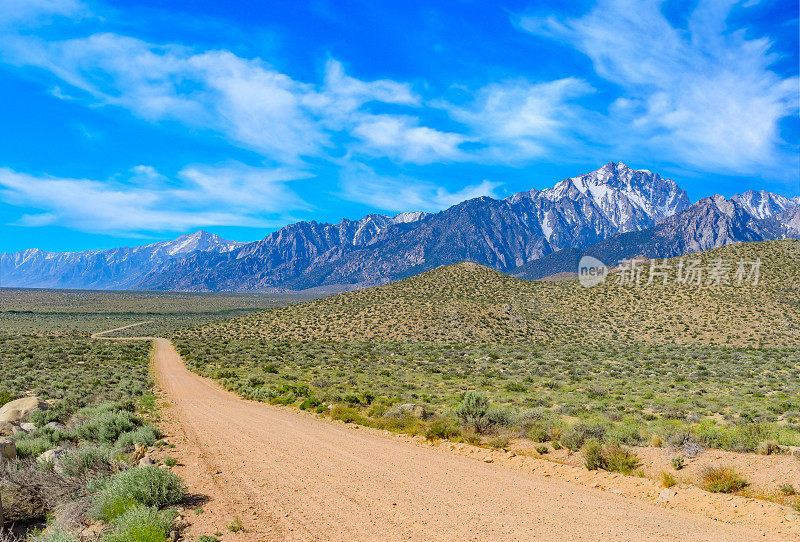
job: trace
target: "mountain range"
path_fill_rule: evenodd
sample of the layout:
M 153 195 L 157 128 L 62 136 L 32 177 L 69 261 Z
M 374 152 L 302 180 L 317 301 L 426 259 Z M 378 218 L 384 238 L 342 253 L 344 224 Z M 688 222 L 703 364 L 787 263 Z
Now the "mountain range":
M 655 257 L 675 256 L 742 241 L 757 241 L 800 236 L 800 197 L 790 199 L 773 193 L 752 191 L 727 199 L 717 195 L 692 203 L 676 182 L 646 170 L 634 170 L 621 163 L 610 162 L 596 171 L 560 181 L 552 188 L 522 192 L 501 200 L 485 197 L 470 199 L 437 213 L 403 213 L 395 216 L 369 215 L 357 221 L 345 219 L 336 224 L 302 222 L 291 224 L 251 243 L 228 241 L 204 231 L 141 247 L 70 253 L 51 253 L 34 249 L 0 255 L 2 286 L 115 289 L 215 291 L 256 290 L 293 290 L 320 287 L 356 287 L 386 283 L 444 265 L 470 260 L 510 274 L 533 279 L 575 269 L 581 254 L 589 252 L 609 261 L 640 255 Z

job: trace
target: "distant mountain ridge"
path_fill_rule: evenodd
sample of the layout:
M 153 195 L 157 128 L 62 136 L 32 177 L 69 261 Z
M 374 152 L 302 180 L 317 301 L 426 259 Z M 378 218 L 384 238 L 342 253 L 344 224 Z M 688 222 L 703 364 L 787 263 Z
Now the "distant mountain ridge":
M 605 242 L 644 247 L 660 243 L 670 246 L 680 240 L 673 249 L 662 248 L 659 252 L 692 251 L 740 241 L 796 236 L 800 230 L 800 197 L 792 199 L 766 192 L 748 192 L 726 200 L 718 195 L 691 205 L 687 195 L 676 182 L 649 171 L 632 169 L 622 163 L 609 162 L 598 170 L 561 181 L 550 189 L 525 191 L 500 200 L 484 197 L 468 200 L 437 213 L 404 213 L 394 216 L 372 214 L 356 221 L 345 219 L 336 224 L 300 222 L 285 227 L 256 242 L 241 243 L 209 238 L 206 232 L 191 234 L 209 240 L 196 243 L 178 240 L 130 249 L 114 249 L 102 252 L 31 255 L 27 251 L 0 255 L 3 286 L 28 286 L 206 291 L 293 289 L 333 286 L 355 287 L 389 282 L 445 265 L 469 260 L 504 272 L 525 273 L 525 266 L 540 261 L 558 266 L 566 254 Z M 167 248 L 187 243 L 185 249 L 171 253 Z
M 91 251 L 56 253 L 33 249 L 0 255 L 0 278 L 2 286 L 39 287 L 44 288 L 127 289 L 136 288 L 143 276 L 193 252 L 225 253 L 241 247 L 247 243 L 226 240 L 214 234 L 202 230 L 191 234 L 183 235 L 173 240 L 135 247 L 123 247 L 100 251 Z

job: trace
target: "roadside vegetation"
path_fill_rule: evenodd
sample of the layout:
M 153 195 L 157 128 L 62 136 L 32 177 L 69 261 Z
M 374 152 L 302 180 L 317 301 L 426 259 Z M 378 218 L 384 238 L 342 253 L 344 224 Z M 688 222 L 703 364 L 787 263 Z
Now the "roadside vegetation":
M 711 448 L 744 453 L 797 454 L 800 438 L 800 243 L 790 240 L 768 243 L 738 244 L 691 256 L 705 262 L 762 259 L 759 284 L 692 287 L 671 282 L 635 286 L 616 284 L 614 271 L 604 285 L 586 290 L 575 282 L 530 282 L 518 280 L 470 263 L 437 269 L 396 283 L 178 330 L 171 337 L 190 368 L 246 398 L 314 411 L 332 419 L 410 434 L 503 448 L 514 438 L 535 442 L 540 456 L 562 448 L 582 454 L 587 467 L 629 473 L 639 472 L 636 446 L 664 447 L 676 455 L 676 463 Z M 696 484 L 711 487 L 697 476 Z

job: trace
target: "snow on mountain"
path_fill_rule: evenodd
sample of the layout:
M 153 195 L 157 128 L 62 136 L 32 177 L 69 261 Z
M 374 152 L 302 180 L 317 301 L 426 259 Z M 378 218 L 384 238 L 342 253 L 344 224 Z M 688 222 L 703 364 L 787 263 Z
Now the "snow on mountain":
M 756 191 L 752 190 L 740 194 L 734 195 L 731 199 L 739 204 L 751 215 L 757 218 L 764 219 L 776 216 L 787 209 L 796 205 L 800 204 L 800 197 L 791 200 L 781 195 L 763 191 Z
M 324 285 L 378 284 L 451 263 L 473 261 L 505 272 L 566 249 L 578 250 L 607 240 L 616 252 L 626 252 L 620 242 L 656 253 L 689 251 L 740 241 L 800 235 L 800 201 L 800 197 L 790 199 L 766 192 L 747 192 L 727 200 L 718 194 L 691 205 L 686 193 L 672 180 L 647 170 L 634 170 L 622 163 L 609 162 L 596 171 L 563 180 L 551 188 L 518 193 L 502 200 L 484 197 L 468 200 L 437 213 L 409 212 L 391 216 L 371 214 L 357 220 L 344 219 L 335 224 L 312 221 L 290 224 L 251 244 L 228 241 L 203 231 L 140 247 L 58 254 L 33 249 L 0 256 L 3 285 L 80 288 L 119 288 L 198 290 L 256 290 L 268 288 L 300 289 Z
M 165 266 L 172 260 L 196 252 L 227 253 L 247 243 L 226 240 L 205 230 L 183 235 L 173 240 L 135 247 L 123 247 L 100 251 L 90 251 L 55 253 L 33 248 L 14 253 L 0 254 L 0 274 L 3 286 L 61 288 L 92 288 L 101 289 L 134 287 L 146 273 Z
M 622 163 L 609 162 L 598 170 L 575 177 L 562 180 L 553 187 L 540 191 L 534 190 L 511 196 L 511 201 L 518 201 L 522 198 L 545 198 L 553 202 L 565 199 L 576 200 L 587 198 L 591 203 L 610 223 L 619 232 L 635 231 L 650 227 L 666 218 L 689 207 L 690 203 L 686 192 L 679 187 L 673 180 L 664 178 L 647 170 L 634 170 Z

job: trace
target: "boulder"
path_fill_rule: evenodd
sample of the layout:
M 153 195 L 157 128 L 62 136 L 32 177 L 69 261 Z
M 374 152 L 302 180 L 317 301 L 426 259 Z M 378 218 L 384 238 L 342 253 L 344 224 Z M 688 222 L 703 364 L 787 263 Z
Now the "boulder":
M 14 440 L 10 438 L 6 437 L 0 437 L 0 459 L 13 460 L 16 456 L 16 446 Z
M 39 455 L 37 459 L 38 462 L 48 462 L 53 464 L 55 472 L 60 474 L 64 471 L 60 461 L 70 452 L 67 449 L 60 447 L 54 449 L 48 450 Z
M 24 423 L 21 423 L 20 426 L 21 430 L 27 433 L 29 433 L 33 431 L 37 428 L 35 424 L 28 422 Z
M 28 421 L 33 412 L 41 410 L 46 410 L 49 405 L 37 397 L 27 397 L 8 402 L 0 408 L 0 422 L 6 422 L 14 424 L 19 424 Z
M 153 466 L 154 462 L 151 457 L 147 456 L 145 456 L 138 461 L 138 466 L 141 467 Z
M 44 426 L 45 428 L 49 428 L 57 431 L 61 431 L 64 432 L 68 430 L 67 426 L 59 422 L 55 421 L 51 421 Z
M 11 436 L 15 434 L 19 429 L 19 427 L 15 425 L 8 422 L 0 422 L 0 437 L 7 436 Z

